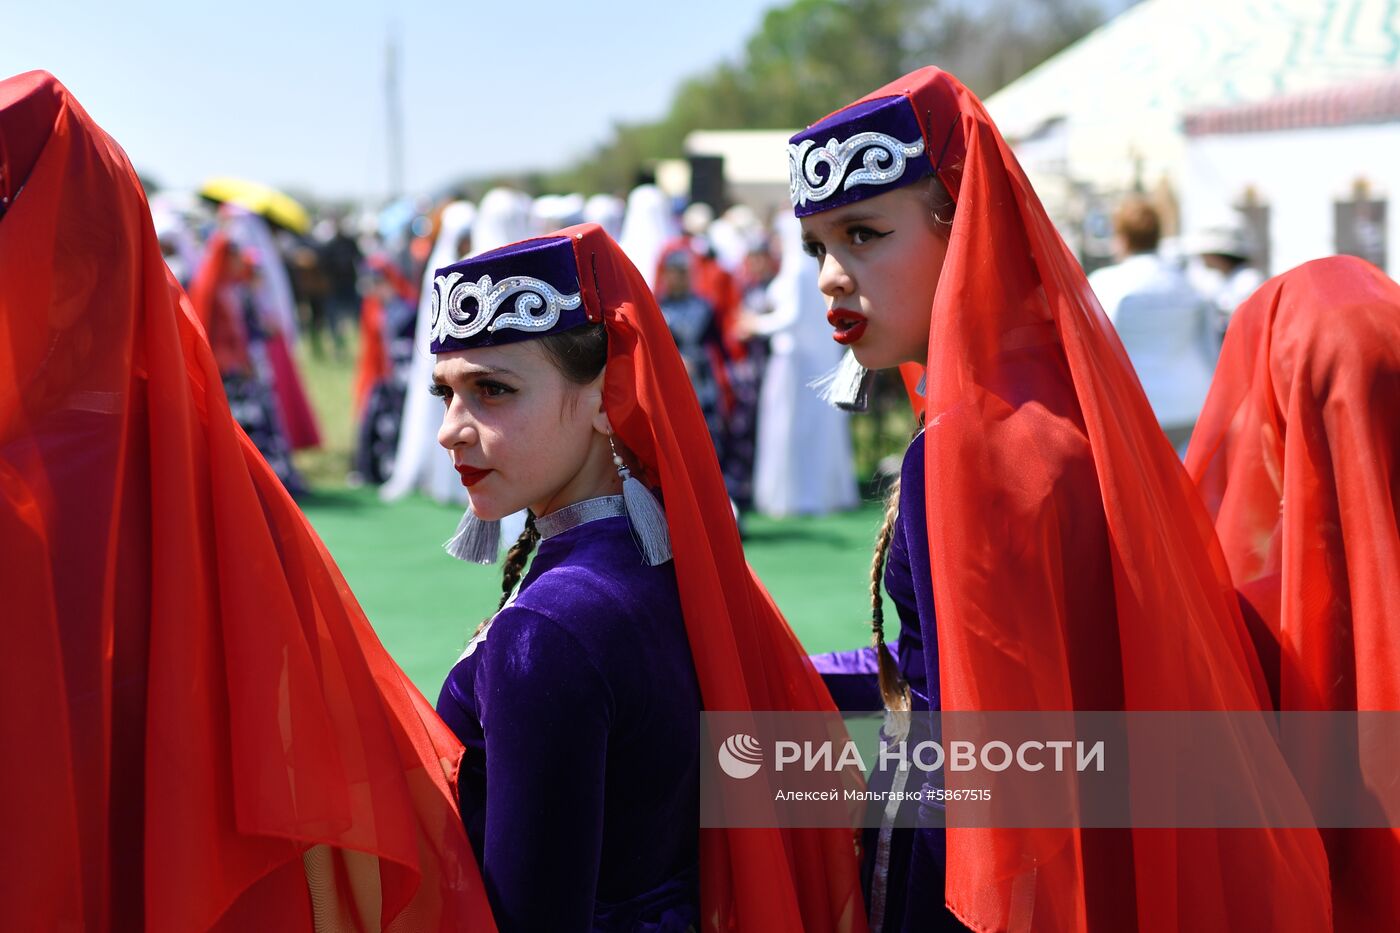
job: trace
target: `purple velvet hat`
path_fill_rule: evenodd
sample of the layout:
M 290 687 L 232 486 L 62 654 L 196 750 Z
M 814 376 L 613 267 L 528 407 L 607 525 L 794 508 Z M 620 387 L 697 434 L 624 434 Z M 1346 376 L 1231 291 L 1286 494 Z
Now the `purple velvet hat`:
M 933 174 L 934 169 L 918 119 L 907 96 L 899 95 L 858 103 L 833 114 L 792 137 L 788 147 L 791 198 L 795 214 L 800 217 L 849 204 L 913 182 Z
M 431 352 L 436 353 L 511 343 L 572 329 L 592 321 L 580 285 L 573 240 L 567 236 L 550 236 L 518 242 L 436 270 L 431 301 Z

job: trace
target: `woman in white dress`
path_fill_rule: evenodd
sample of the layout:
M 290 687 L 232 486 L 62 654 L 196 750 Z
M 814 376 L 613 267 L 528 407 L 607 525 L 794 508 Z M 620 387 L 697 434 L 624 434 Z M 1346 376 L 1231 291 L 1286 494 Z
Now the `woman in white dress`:
M 770 354 L 760 393 L 755 478 L 755 507 L 769 516 L 820 515 L 856 506 L 858 500 L 847 414 L 828 405 L 809 385 L 837 365 L 842 349 L 831 339 L 824 298 L 817 284 L 818 268 L 803 251 L 800 227 L 795 217 L 783 216 L 778 225 L 782 247 L 781 268 L 767 290 L 773 311 L 747 319 L 754 334 L 770 337 Z
M 468 499 L 449 458 L 445 457 L 436 439 L 442 408 L 423 388 L 431 384 L 433 357 L 429 350 L 433 270 L 464 258 L 456 253 L 461 237 L 470 229 L 472 254 L 476 255 L 530 236 L 533 202 L 526 194 L 500 187 L 486 193 L 475 213 L 465 202 L 456 202 L 444 211 L 441 230 L 424 274 L 424 286 L 420 294 L 415 356 L 406 399 L 397 456 L 393 472 L 379 493 L 385 501 L 395 501 L 418 489 L 437 502 L 464 506 Z
M 624 252 L 646 279 L 654 291 L 657 287 L 657 269 L 664 247 L 677 236 L 679 231 L 669 199 L 656 185 L 646 184 L 634 188 L 629 195 L 618 242 Z

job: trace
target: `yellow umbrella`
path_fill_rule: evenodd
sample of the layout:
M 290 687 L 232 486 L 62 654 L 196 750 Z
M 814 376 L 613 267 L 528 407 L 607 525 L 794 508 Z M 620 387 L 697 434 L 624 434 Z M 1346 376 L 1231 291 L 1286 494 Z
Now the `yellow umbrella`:
M 264 184 L 231 177 L 218 177 L 206 181 L 198 193 L 203 197 L 221 203 L 232 203 L 262 216 L 268 220 L 296 233 L 304 235 L 310 231 L 311 224 L 308 212 L 299 202 L 287 195 Z

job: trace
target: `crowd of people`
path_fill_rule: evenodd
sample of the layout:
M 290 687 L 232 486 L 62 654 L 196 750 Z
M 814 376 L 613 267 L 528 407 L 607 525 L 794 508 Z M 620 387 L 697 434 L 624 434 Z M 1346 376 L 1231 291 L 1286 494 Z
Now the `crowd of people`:
M 425 337 L 431 314 L 434 269 L 535 234 L 585 221 L 600 223 L 646 274 L 692 379 L 735 510 L 778 516 L 827 514 L 857 505 L 858 493 L 845 414 L 822 404 L 806 388 L 834 366 L 839 355 L 815 309 L 822 300 L 795 224 L 779 224 L 777 230 L 741 205 L 716 218 L 708 204 L 678 202 L 650 183 L 636 187 L 625 201 L 609 195 L 531 197 L 507 187 L 488 190 L 480 200 L 394 206 L 377 216 L 324 218 L 304 237 L 234 204 L 190 204 L 157 193 L 151 201 L 162 251 L 178 280 L 190 292 L 214 347 L 235 416 L 292 492 L 305 491 L 290 454 L 319 444 L 318 430 L 293 353 L 302 333 L 314 354 L 344 360 L 350 327 L 359 328 L 351 399 L 355 441 L 348 474 L 351 483 L 378 485 L 389 502 L 415 491 L 442 502 L 465 504 L 465 493 L 436 453 L 436 409 L 410 388 L 426 386 L 430 360 Z
M 379 485 L 389 501 L 415 490 L 439 501 L 465 504 L 465 494 L 436 449 L 436 409 L 410 388 L 426 385 L 431 359 L 425 339 L 432 312 L 434 271 L 455 260 L 484 253 L 531 235 L 582 222 L 596 222 L 620 242 L 625 253 L 645 274 L 688 372 L 735 510 L 776 516 L 821 515 L 857 505 L 858 490 L 844 414 L 821 404 L 805 387 L 834 366 L 839 355 L 814 309 L 822 300 L 795 224 L 773 231 L 744 206 L 733 207 L 717 218 L 707 203 L 678 204 L 652 184 L 643 184 L 624 200 L 605 195 L 531 198 L 508 188 L 491 189 L 478 204 L 450 200 L 429 212 L 424 233 L 401 248 L 370 250 L 361 281 L 366 289 L 356 381 L 356 410 L 360 425 L 355 466 L 358 478 Z
M 586 220 L 603 225 L 647 276 L 692 379 L 735 510 L 775 516 L 820 515 L 853 507 L 859 501 L 846 416 L 808 389 L 835 368 L 839 357 L 822 319 L 824 301 L 795 222 L 764 220 L 741 204 L 718 217 L 706 202 L 686 203 L 644 183 L 624 199 L 607 195 L 529 196 L 505 187 L 489 190 L 478 205 L 459 199 L 392 209 L 379 216 L 324 218 L 301 237 L 233 204 L 192 211 L 158 194 L 151 203 L 163 254 L 194 300 L 214 347 L 235 416 L 292 492 L 306 491 L 290 453 L 318 445 L 318 428 L 292 352 L 303 331 L 317 357 L 328 343 L 335 359 L 344 362 L 349 328 L 359 327 L 350 409 L 356 432 L 347 479 L 382 487 L 389 502 L 413 491 L 460 506 L 466 496 L 435 452 L 435 409 L 409 387 L 426 384 L 428 353 L 422 336 L 431 314 L 432 272 L 443 265 L 536 234 Z M 1089 283 L 1122 341 L 1161 426 L 1182 457 L 1208 388 L 1231 312 L 1262 282 L 1244 228 L 1227 223 L 1179 240 L 1164 254 L 1161 218 L 1147 198 L 1129 195 L 1113 214 L 1116 262 L 1089 275 Z
M 293 360 L 298 295 L 282 258 L 298 248 L 251 213 L 227 205 L 203 228 L 156 217 L 127 158 L 54 77 L 38 71 L 0 82 L 0 560 L 12 644 L 0 659 L 0 727 L 13 754 L 0 802 L 7 849 L 0 913 L 15 929 L 288 930 L 1298 931 L 1391 929 L 1400 924 L 1400 832 L 1238 822 L 1221 827 L 958 825 L 935 806 L 887 807 L 879 827 L 700 826 L 702 712 L 885 712 L 884 747 L 920 740 L 915 712 L 1400 710 L 1394 607 L 1400 604 L 1395 468 L 1400 446 L 1400 287 L 1361 259 L 1322 258 L 1265 282 L 1234 310 L 1215 366 L 1211 316 L 1184 274 L 1153 256 L 1153 221 L 1138 204 L 1119 214 L 1125 261 L 1090 280 L 1070 253 L 981 102 L 951 74 L 927 66 L 834 111 L 789 141 L 793 214 L 768 231 L 743 212 L 675 205 L 651 184 L 619 199 L 541 198 L 499 188 L 364 244 L 323 239 L 326 257 L 360 251 L 359 472 L 389 499 L 417 491 L 466 506 L 450 555 L 503 566 L 501 587 L 431 706 L 401 674 L 295 502 L 286 451 L 317 439 Z M 847 422 L 880 370 L 901 373 L 914 429 L 873 550 L 870 648 L 809 658 L 743 554 L 739 510 L 818 514 L 854 501 Z M 1251 745 L 1252 773 L 1292 786 L 1278 749 Z M 350 292 L 315 289 L 332 347 Z M 901 789 L 909 771 L 879 766 L 869 787 Z M 1218 251 L 1223 294 L 1240 270 Z

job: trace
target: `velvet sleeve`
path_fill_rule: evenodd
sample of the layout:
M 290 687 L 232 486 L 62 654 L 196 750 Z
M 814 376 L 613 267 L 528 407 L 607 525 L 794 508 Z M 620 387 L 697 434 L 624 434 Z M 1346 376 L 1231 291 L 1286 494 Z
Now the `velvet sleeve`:
M 844 711 L 879 711 L 883 709 L 883 700 L 880 694 L 878 679 L 878 664 L 873 646 L 858 649 L 833 652 L 811 656 L 812 663 L 820 675 L 838 709 Z
M 486 745 L 487 787 L 485 835 L 482 857 L 483 875 L 500 930 L 583 931 L 591 927 L 603 831 L 605 754 L 615 701 L 606 681 L 578 641 L 554 620 L 524 607 L 511 607 L 499 614 L 492 626 L 481 699 Z
M 924 436 L 921 432 L 911 443 L 906 453 L 901 473 L 899 512 L 888 554 L 885 580 L 886 590 L 894 603 L 901 623 L 894 653 L 901 672 L 915 692 L 923 697 L 922 701 L 916 697 L 915 708 L 939 709 L 941 701 L 937 623 L 933 597 L 930 553 L 926 522 L 924 454 Z M 890 638 L 890 612 L 886 610 L 886 635 Z

